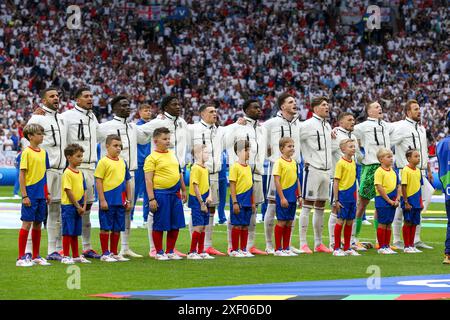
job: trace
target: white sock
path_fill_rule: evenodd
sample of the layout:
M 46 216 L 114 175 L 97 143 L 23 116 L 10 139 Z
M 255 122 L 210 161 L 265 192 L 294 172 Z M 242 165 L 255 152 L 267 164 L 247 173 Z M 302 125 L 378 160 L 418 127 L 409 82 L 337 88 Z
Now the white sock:
M 214 222 L 214 213 L 210 213 L 209 216 L 209 222 L 205 229 L 205 239 L 204 248 L 206 249 L 212 247 L 212 237 Z
M 400 242 L 401 240 L 402 227 L 403 217 L 403 212 L 402 208 L 398 207 L 397 206 L 395 213 L 394 219 L 392 224 L 393 242 L 394 243 Z
M 56 251 L 58 252 L 62 250 L 62 241 L 61 214 L 61 203 L 59 202 L 55 203 L 52 203 L 48 206 L 51 207 L 52 212 L 54 210 L 58 212 L 58 217 L 56 221 L 56 237 L 55 241 L 56 247 Z
M 330 248 L 334 247 L 334 231 L 337 219 L 337 215 L 333 213 L 330 213 L 328 224 L 329 238 L 329 244 Z
M 125 231 L 122 231 L 121 234 L 121 252 L 122 250 L 124 251 L 129 249 L 129 239 L 131 228 L 131 216 L 130 212 L 129 212 L 125 214 Z
M 192 234 L 194 231 L 192 219 L 192 215 L 191 213 L 191 217 L 190 217 L 188 225 L 190 237 L 192 238 Z
M 91 229 L 90 214 L 90 210 L 86 210 L 86 211 L 82 216 L 82 243 L 83 251 L 90 250 L 92 249 L 91 244 Z
M 256 226 L 256 212 L 252 214 L 249 226 L 248 227 L 248 234 L 247 251 L 249 251 L 254 245 L 255 236 Z
M 312 208 L 311 207 L 307 207 L 303 205 L 300 216 L 299 226 L 300 240 L 300 250 L 302 246 L 306 244 L 307 246 L 307 231 L 309 223 L 309 215 Z
M 231 249 L 232 247 L 232 228 L 230 216 L 231 216 L 231 211 L 230 214 L 227 218 L 227 237 L 228 249 Z
M 422 217 L 420 217 L 420 224 L 416 226 L 414 242 L 414 244 L 421 241 L 420 235 L 421 231 L 421 223 Z
M 289 244 L 291 248 L 292 246 L 291 247 L 292 239 L 295 229 L 295 223 L 297 218 L 297 214 L 294 215 L 294 220 L 292 221 L 291 228 L 290 240 Z
M 352 225 L 352 233 L 351 240 L 351 244 L 356 243 L 355 235 L 356 231 L 356 225 L 355 220 Z
M 48 254 L 50 254 L 57 251 L 57 240 L 59 240 L 61 248 L 61 221 L 60 214 L 61 216 L 60 207 L 60 203 L 52 203 L 48 205 L 47 231 L 48 235 Z
M 323 221 L 324 219 L 324 208 L 314 208 L 313 220 L 314 236 L 314 246 L 316 247 L 322 244 Z
M 27 241 L 25 253 L 32 253 L 32 241 L 31 232 L 32 228 L 30 228 L 30 232 L 29 230 Z
M 147 223 L 148 236 L 149 242 L 150 252 L 154 250 L 155 250 L 155 248 L 152 235 L 153 225 L 153 213 L 150 212 L 148 216 Z
M 269 203 L 265 214 L 264 221 L 265 238 L 266 242 L 266 249 L 273 249 L 273 246 L 272 237 L 274 225 L 274 221 L 276 206 L 274 203 Z

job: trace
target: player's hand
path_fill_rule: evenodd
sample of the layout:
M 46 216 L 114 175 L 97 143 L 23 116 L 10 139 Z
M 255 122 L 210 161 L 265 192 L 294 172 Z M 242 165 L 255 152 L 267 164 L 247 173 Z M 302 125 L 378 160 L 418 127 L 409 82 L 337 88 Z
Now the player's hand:
M 210 194 L 206 199 L 205 201 L 206 205 L 210 205 L 212 202 L 212 197 Z
M 33 114 L 36 115 L 45 115 L 45 111 L 40 107 L 38 107 L 34 110 Z
M 280 201 L 281 207 L 283 208 L 287 208 L 289 207 L 289 203 L 286 198 L 282 198 Z
M 405 202 L 405 210 L 409 211 L 409 210 L 413 209 L 412 208 L 411 204 L 407 202 L 406 204 Z
M 100 206 L 101 210 L 104 210 L 105 211 L 109 209 L 108 205 L 106 200 L 101 200 L 100 202 Z
M 29 207 L 31 206 L 31 202 L 29 198 L 27 197 L 23 199 L 22 202 L 23 205 Z
M 201 206 L 201 211 L 207 213 L 208 211 L 208 209 L 205 203 L 202 203 Z
M 337 201 L 335 205 L 336 211 L 336 212 L 340 212 L 341 209 L 345 207 L 338 201 Z
M 131 202 L 127 202 L 129 201 L 125 202 L 125 206 L 124 204 L 125 209 L 127 212 L 131 210 Z
M 331 132 L 331 136 L 334 141 L 337 137 L 337 128 L 333 128 Z
M 240 208 L 239 204 L 235 203 L 237 204 L 233 204 L 233 210 L 234 214 L 239 214 L 240 212 Z
M 428 179 L 431 184 L 433 184 L 434 179 L 432 174 L 431 171 L 428 171 Z
M 149 201 L 150 211 L 154 213 L 158 210 L 158 204 L 156 200 L 156 199 L 151 200 L 153 201 Z
M 255 214 L 256 212 L 256 205 L 254 204 L 252 204 L 252 213 Z
M 303 203 L 303 199 L 304 198 L 300 197 L 298 199 L 298 207 L 301 208 L 302 208 Z
M 242 125 L 246 125 L 247 121 L 242 117 L 239 117 L 237 121 L 237 124 Z
M 48 194 L 46 199 L 46 203 L 49 204 L 50 204 L 51 200 L 51 196 L 52 195 Z

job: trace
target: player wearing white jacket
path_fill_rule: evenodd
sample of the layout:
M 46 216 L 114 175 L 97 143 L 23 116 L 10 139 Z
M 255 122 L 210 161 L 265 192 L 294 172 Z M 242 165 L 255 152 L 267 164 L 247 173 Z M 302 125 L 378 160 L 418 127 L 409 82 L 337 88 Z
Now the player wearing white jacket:
M 61 255 L 57 252 L 62 249 L 61 236 L 61 209 L 60 205 L 61 199 L 61 182 L 63 169 L 65 168 L 66 162 L 64 154 L 64 150 L 66 146 L 66 132 L 62 117 L 58 112 L 59 104 L 59 97 L 57 89 L 51 87 L 44 90 L 41 94 L 43 115 L 39 115 L 35 114 L 29 119 L 28 124 L 40 124 L 44 129 L 44 139 L 41 147 L 47 151 L 51 168 L 47 170 L 47 178 L 48 190 L 51 196 L 51 202 L 48 206 L 47 228 L 48 236 L 48 253 L 47 260 L 61 260 Z M 27 246 L 27 252 L 31 252 L 31 240 L 30 247 Z
M 99 124 L 99 130 L 98 141 L 101 145 L 102 155 L 106 154 L 106 149 L 104 143 L 108 135 L 115 134 L 121 137 L 122 145 L 121 157 L 124 159 L 127 165 L 131 176 L 130 185 L 132 198 L 130 208 L 134 208 L 135 176 L 135 172 L 137 169 L 137 144 L 145 144 L 147 141 L 147 135 L 137 129 L 137 125 L 134 123 L 128 123 L 127 120 L 130 115 L 130 105 L 126 96 L 116 96 L 111 102 L 112 109 L 115 116 L 112 120 Z M 129 238 L 131 230 L 131 211 L 127 211 L 125 215 L 125 231 L 121 232 L 121 250 L 119 254 L 123 256 L 138 257 L 143 257 L 129 249 Z
M 421 171 L 423 180 L 422 192 L 423 208 L 422 213 L 426 211 L 434 192 L 434 189 L 431 183 L 433 179 L 430 166 L 428 159 L 428 148 L 426 130 L 420 123 L 421 115 L 420 107 L 416 100 L 409 100 L 406 104 L 406 117 L 404 120 L 397 122 L 393 129 L 393 133 L 391 137 L 391 143 L 395 148 L 395 160 L 397 169 L 401 171 L 408 163 L 406 157 L 406 152 L 410 149 L 416 149 L 420 154 L 420 162 L 418 167 Z M 403 249 L 403 244 L 400 239 L 403 216 L 403 211 L 401 207 L 397 207 L 395 218 L 393 224 L 393 245 L 400 249 Z M 414 244 L 416 248 L 420 248 L 433 249 L 420 239 L 420 224 L 416 229 Z
M 302 155 L 305 163 L 303 177 L 303 184 L 302 188 L 304 203 L 301 213 L 299 226 L 300 236 L 300 251 L 308 254 L 313 253 L 308 246 L 306 237 L 309 220 L 309 214 L 312 208 L 314 208 L 313 222 L 314 234 L 314 252 L 321 252 L 330 253 L 331 251 L 322 243 L 323 221 L 325 202 L 329 198 L 330 178 L 332 166 L 331 139 L 331 126 L 326 120 L 329 116 L 329 110 L 328 99 L 325 97 L 317 97 L 312 100 L 311 105 L 313 109 L 313 116 L 302 124 L 300 128 L 300 136 L 302 147 Z
M 269 161 L 268 176 L 268 184 L 267 193 L 268 205 L 264 219 L 264 223 L 266 244 L 266 252 L 270 254 L 274 253 L 272 238 L 274 223 L 274 219 L 276 211 L 275 198 L 276 191 L 272 171 L 274 163 L 281 155 L 279 148 L 279 140 L 283 137 L 291 137 L 294 141 L 295 153 L 293 157 L 299 164 L 301 159 L 300 154 L 300 137 L 299 133 L 300 121 L 298 114 L 298 110 L 294 96 L 287 93 L 282 93 L 277 100 L 277 104 L 280 110 L 275 117 L 264 122 L 263 127 L 266 128 L 267 142 L 269 146 L 270 152 L 268 156 Z M 300 251 L 291 245 L 291 250 L 296 254 Z M 292 231 L 295 227 L 295 219 L 292 224 Z M 293 232 L 290 233 L 292 238 Z
M 260 119 L 262 114 L 261 106 L 258 100 L 251 99 L 244 102 L 243 107 L 245 124 L 242 125 L 237 122 L 226 127 L 225 143 L 229 161 L 229 166 L 231 166 L 239 159 L 234 151 L 234 144 L 238 141 L 249 141 L 250 145 L 250 155 L 248 163 L 252 171 L 253 177 L 253 197 L 256 206 L 264 202 L 262 175 L 264 174 L 264 162 L 267 152 L 267 135 L 266 128 L 258 123 L 258 119 Z M 256 210 L 251 218 L 250 224 L 248 228 L 249 236 L 248 234 L 247 252 L 254 254 L 268 254 L 256 248 L 254 244 L 256 224 Z M 229 218 L 227 222 L 228 238 L 228 249 L 231 250 L 231 221 Z

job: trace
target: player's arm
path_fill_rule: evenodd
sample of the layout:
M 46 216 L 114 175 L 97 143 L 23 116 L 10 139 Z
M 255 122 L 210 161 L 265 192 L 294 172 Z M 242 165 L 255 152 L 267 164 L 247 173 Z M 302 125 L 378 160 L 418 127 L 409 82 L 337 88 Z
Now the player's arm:
M 19 183 L 22 196 L 23 200 L 22 201 L 23 205 L 27 206 L 31 206 L 31 202 L 27 194 L 26 190 L 25 177 L 27 171 L 26 169 L 22 169 L 20 170 L 19 179 Z
M 108 205 L 104 194 L 103 179 L 96 177 L 96 186 L 99 199 L 100 203 L 100 206 L 102 210 L 108 210 Z
M 288 208 L 289 206 L 289 204 L 286 198 L 285 197 L 281 186 L 280 177 L 279 175 L 273 175 L 276 189 L 278 195 L 280 199 L 281 206 L 284 208 Z
M 145 172 L 145 178 L 146 188 L 149 200 L 149 204 L 150 208 L 153 213 L 157 211 L 158 207 L 158 204 L 155 198 L 154 191 L 154 187 L 153 180 L 155 171 L 148 171 L 150 172 Z
M 302 197 L 302 193 L 300 181 L 297 177 L 297 189 L 299 196 L 297 197 L 298 201 L 298 204 L 301 208 L 303 199 Z

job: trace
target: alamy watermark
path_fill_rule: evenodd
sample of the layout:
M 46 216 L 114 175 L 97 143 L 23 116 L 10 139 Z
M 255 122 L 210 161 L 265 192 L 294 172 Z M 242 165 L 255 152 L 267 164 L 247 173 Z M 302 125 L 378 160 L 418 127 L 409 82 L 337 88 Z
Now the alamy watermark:
M 81 288 L 81 270 L 78 266 L 74 265 L 72 265 L 67 268 L 66 273 L 70 275 L 66 281 L 66 285 L 69 290 L 80 290 Z
M 367 288 L 370 290 L 380 290 L 381 288 L 381 270 L 379 266 L 375 265 L 369 265 L 366 271 L 367 274 L 371 274 L 368 278 L 366 284 Z
M 81 10 L 79 6 L 75 5 L 71 5 L 67 8 L 66 13 L 70 15 L 67 20 L 66 25 L 68 29 L 73 30 L 81 29 Z
M 377 29 L 381 29 L 381 10 L 379 6 L 375 5 L 371 5 L 367 7 L 366 13 L 370 15 L 367 17 L 366 26 L 370 31 Z

